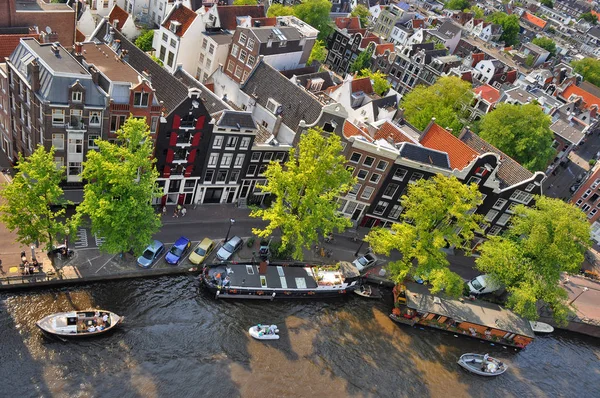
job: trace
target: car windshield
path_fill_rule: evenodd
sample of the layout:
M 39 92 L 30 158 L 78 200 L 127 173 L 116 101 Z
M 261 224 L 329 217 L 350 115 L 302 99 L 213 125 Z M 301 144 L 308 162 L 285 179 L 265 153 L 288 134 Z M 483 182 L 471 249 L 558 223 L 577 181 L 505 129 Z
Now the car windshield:
M 368 262 L 366 258 L 364 257 L 362 257 L 358 259 L 358 262 L 362 265 L 364 266 L 367 265 Z
M 472 285 L 475 290 L 481 290 L 483 287 L 479 282 L 477 279 L 473 279 L 471 282 Z
M 175 246 L 173 246 L 170 251 L 170 253 L 178 257 L 181 256 L 182 252 L 182 250 Z
M 196 247 L 195 253 L 201 256 L 204 256 L 206 254 L 206 250 L 204 248 L 200 247 L 198 247 L 197 249 Z
M 154 255 L 154 254 L 151 250 L 147 249 L 143 254 L 142 257 L 148 260 L 152 260 Z
M 223 249 L 231 253 L 234 251 L 234 248 L 229 242 L 227 243 L 223 246 Z

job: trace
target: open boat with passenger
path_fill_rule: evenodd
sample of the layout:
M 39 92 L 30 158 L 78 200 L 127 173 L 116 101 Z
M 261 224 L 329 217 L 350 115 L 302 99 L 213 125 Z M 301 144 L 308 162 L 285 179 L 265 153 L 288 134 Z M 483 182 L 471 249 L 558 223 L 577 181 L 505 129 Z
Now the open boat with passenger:
M 507 370 L 507 365 L 496 359 L 491 357 L 487 354 L 483 355 L 479 354 L 468 353 L 463 355 L 458 359 L 458 364 L 462 367 L 471 372 L 483 376 L 497 376 L 503 373 Z
M 249 334 L 254 338 L 260 340 L 276 340 L 280 338 L 279 334 L 279 330 L 276 325 L 267 325 L 257 324 L 259 325 L 252 326 L 249 330 Z
M 47 316 L 43 318 L 36 323 L 41 330 L 50 334 L 65 337 L 79 337 L 96 335 L 105 333 L 111 330 L 123 321 L 124 317 L 119 316 L 109 311 L 101 310 L 89 310 L 85 311 L 76 311 L 56 313 Z
M 218 298 L 274 299 L 307 298 L 323 298 L 340 297 L 355 288 L 356 281 L 347 281 L 339 266 L 319 266 L 291 264 L 287 265 L 269 264 L 266 260 L 257 265 L 252 263 L 236 264 L 224 263 L 205 266 L 201 275 L 201 280 L 208 290 Z

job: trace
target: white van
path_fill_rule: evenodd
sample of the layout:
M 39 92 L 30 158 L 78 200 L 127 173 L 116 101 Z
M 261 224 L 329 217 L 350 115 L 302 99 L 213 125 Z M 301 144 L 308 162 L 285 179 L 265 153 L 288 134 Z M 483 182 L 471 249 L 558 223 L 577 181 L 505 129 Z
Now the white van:
M 471 294 L 482 294 L 491 293 L 500 289 L 501 285 L 498 284 L 493 281 L 490 275 L 484 274 L 485 275 L 480 275 L 473 279 L 467 283 Z

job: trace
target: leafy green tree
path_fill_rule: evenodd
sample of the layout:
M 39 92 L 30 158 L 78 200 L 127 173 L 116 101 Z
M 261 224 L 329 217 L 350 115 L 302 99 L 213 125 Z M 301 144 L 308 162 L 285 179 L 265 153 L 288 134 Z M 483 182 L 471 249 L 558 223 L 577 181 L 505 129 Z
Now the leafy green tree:
M 583 79 L 597 86 L 600 86 L 600 60 L 592 58 L 585 58 L 581 60 L 572 61 L 571 65 L 574 69 L 575 72 L 583 76 Z
M 57 168 L 54 158 L 54 147 L 47 151 L 40 144 L 30 157 L 24 158 L 20 155 L 18 164 L 16 168 L 17 172 L 11 183 L 4 184 L 3 188 L 0 192 L 0 196 L 3 200 L 0 206 L 0 219 L 10 231 L 16 231 L 18 242 L 28 246 L 36 242 L 48 249 L 52 249 L 55 239 L 59 236 L 66 237 L 69 229 L 69 223 L 64 221 L 65 209 L 54 210 L 52 206 L 69 204 L 63 199 L 63 191 L 59 184 L 64 179 L 64 167 Z
M 481 7 L 477 6 L 473 6 L 464 10 L 464 12 L 469 12 L 473 13 L 473 18 L 478 19 L 482 19 L 484 16 L 484 11 Z
M 141 119 L 130 117 L 117 133 L 118 143 L 113 143 L 100 139 L 96 140 L 99 151 L 89 151 L 81 177 L 89 182 L 84 186 L 84 199 L 77 209 L 76 217 L 79 225 L 84 215 L 88 216 L 91 222 L 92 233 L 106 238 L 100 249 L 109 253 L 115 253 L 131 251 L 135 253 L 141 252 L 161 226 L 160 215 L 155 212 L 152 203 L 152 199 L 161 195 L 156 182 L 158 175 L 153 157 L 153 144 L 145 118 Z
M 317 29 L 319 30 L 318 39 L 325 40 L 333 31 L 333 24 L 329 15 L 331 10 L 332 4 L 329 0 L 304 0 L 303 2 L 293 7 L 295 16 Z
M 550 52 L 550 56 L 555 56 L 556 54 L 556 44 L 552 39 L 544 37 L 536 37 L 536 38 L 532 40 L 532 43 Z
M 460 276 L 449 270 L 446 254 L 442 249 L 450 245 L 469 251 L 474 232 L 480 230 L 479 224 L 484 220 L 481 215 L 471 213 L 483 200 L 476 184 L 465 185 L 454 177 L 446 177 L 439 174 L 429 179 L 422 179 L 413 184 L 409 184 L 408 193 L 401 198 L 401 203 L 404 208 L 400 223 L 392 224 L 391 229 L 379 228 L 371 230 L 365 239 L 371 246 L 374 252 L 388 255 L 394 249 L 402 253 L 402 259 L 387 264 L 391 277 L 396 283 L 400 283 L 409 276 L 418 276 L 431 282 L 433 294 L 443 289 L 449 295 L 457 297 L 463 292 L 463 282 Z
M 584 213 L 579 209 L 558 199 L 538 196 L 534 208 L 519 205 L 514 209 L 515 213 L 511 220 L 512 226 L 501 236 L 492 237 L 480 247 L 481 256 L 476 260 L 477 268 L 481 271 L 492 275 L 494 279 L 506 286 L 509 293 L 508 306 L 527 319 L 534 320 L 538 318 L 537 305 L 539 301 L 545 302 L 552 309 L 555 320 L 560 323 L 564 323 L 568 310 L 566 302 L 567 293 L 559 284 L 562 272 L 574 273 L 579 271 L 585 252 L 590 247 L 590 226 Z
M 501 103 L 494 110 L 483 117 L 480 125 L 481 131 L 479 135 L 484 139 L 517 161 L 530 171 L 545 170 L 548 163 L 556 154 L 552 147 L 553 133 L 550 129 L 551 117 L 545 114 L 540 106 L 532 103 L 524 105 Z
M 593 25 L 595 25 L 598 23 L 598 19 L 596 15 L 595 15 L 590 12 L 585 13 L 581 14 L 581 18 L 585 21 Z
M 373 88 L 375 92 L 381 96 L 391 88 L 391 84 L 388 81 L 385 74 L 379 70 L 374 72 L 368 69 L 362 69 L 358 75 L 358 77 L 369 77 L 373 83 Z
M 362 28 L 366 28 L 369 22 L 368 21 L 369 16 L 371 15 L 368 8 L 362 4 L 359 4 L 352 10 L 351 15 L 353 17 L 358 17 Z
M 153 55 L 150 55 L 150 58 L 155 62 L 161 66 L 163 66 L 163 62 L 157 57 Z
M 341 231 L 350 226 L 350 220 L 339 214 L 336 198 L 345 194 L 356 181 L 345 167 L 346 159 L 341 155 L 342 147 L 340 138 L 336 135 L 332 134 L 325 138 L 322 129 L 315 128 L 302 135 L 297 149 L 291 149 L 289 159 L 283 168 L 279 163 L 272 162 L 265 172 L 267 183 L 263 186 L 259 186 L 263 192 L 269 192 L 275 197 L 269 208 L 252 210 L 251 216 L 261 218 L 269 223 L 265 229 L 252 229 L 255 235 L 265 238 L 271 235 L 277 228 L 281 232 L 282 248 L 293 247 L 292 257 L 297 260 L 303 260 L 303 248 L 310 248 L 313 243 L 318 242 L 319 232 L 327 234 L 335 230 Z
M 525 60 L 525 65 L 529 68 L 531 68 L 533 65 L 535 61 L 535 59 L 533 55 L 532 54 L 528 54 Z
M 268 8 L 267 13 L 267 17 L 288 16 L 295 16 L 293 7 L 280 4 L 273 4 Z
M 143 51 L 146 52 L 151 51 L 153 47 L 152 46 L 153 38 L 154 34 L 154 30 L 145 30 L 139 35 L 135 41 L 135 45 Z
M 501 25 L 503 29 L 503 32 L 500 38 L 507 46 L 514 45 L 518 43 L 518 36 L 520 28 L 519 21 L 519 17 L 513 14 L 509 15 L 503 12 L 495 12 L 487 17 L 487 21 L 490 22 Z
M 257 0 L 234 0 L 233 5 L 257 5 Z
M 327 50 L 322 40 L 316 40 L 311 51 L 307 64 L 311 65 L 314 60 L 318 61 L 322 64 L 326 59 L 327 55 Z
M 351 64 L 349 69 L 350 73 L 360 72 L 361 70 L 370 68 L 372 60 L 372 55 L 374 50 L 374 46 L 370 45 L 364 50 L 360 53 L 352 64 Z
M 553 1 L 551 0 L 541 0 L 541 4 L 547 7 L 552 9 L 553 7 Z
M 473 97 L 472 87 L 470 83 L 454 76 L 440 77 L 432 86 L 419 85 L 403 96 L 400 107 L 404 109 L 404 117 L 412 124 L 419 129 L 425 129 L 430 122 L 432 117 L 436 117 L 436 123 L 443 127 L 451 128 L 455 135 L 459 133 L 463 126 L 464 112 L 463 108 L 472 101 Z
M 470 4 L 468 0 L 450 0 L 446 2 L 445 7 L 446 8 L 452 10 L 463 10 L 470 7 Z

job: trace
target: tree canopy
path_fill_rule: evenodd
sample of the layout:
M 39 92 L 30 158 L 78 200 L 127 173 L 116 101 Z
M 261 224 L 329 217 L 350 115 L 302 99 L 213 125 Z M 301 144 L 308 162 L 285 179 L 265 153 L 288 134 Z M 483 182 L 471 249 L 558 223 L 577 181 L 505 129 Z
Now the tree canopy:
M 464 12 L 469 12 L 473 13 L 473 18 L 478 19 L 482 19 L 484 16 L 484 11 L 481 7 L 474 5 L 476 6 L 469 7 L 471 8 L 464 9 Z
M 518 44 L 518 37 L 520 29 L 519 21 L 519 17 L 514 14 L 509 15 L 503 12 L 495 12 L 487 17 L 487 21 L 490 22 L 501 25 L 503 29 L 503 32 L 500 38 L 507 46 Z
M 338 213 L 337 197 L 342 196 L 352 187 L 355 181 L 350 171 L 345 168 L 346 158 L 341 154 L 342 148 L 341 139 L 334 133 L 325 138 L 323 130 L 315 128 L 309 130 L 301 136 L 297 149 L 291 149 L 289 159 L 283 168 L 279 163 L 273 162 L 269 165 L 265 173 L 267 184 L 259 187 L 263 192 L 270 192 L 275 198 L 268 209 L 256 209 L 251 212 L 251 217 L 258 217 L 269 222 L 265 229 L 253 229 L 253 233 L 264 238 L 269 237 L 277 228 L 281 232 L 282 248 L 293 248 L 292 257 L 297 260 L 303 260 L 303 248 L 310 248 L 312 244 L 318 242 L 319 232 L 327 234 L 335 230 L 341 231 L 350 226 L 351 221 Z
M 10 231 L 16 231 L 18 242 L 28 246 L 36 242 L 50 250 L 58 237 L 66 237 L 69 226 L 65 219 L 65 208 L 55 209 L 51 206 L 68 204 L 63 197 L 63 191 L 59 184 L 64 179 L 64 167 L 57 168 L 54 157 L 54 148 L 47 151 L 40 144 L 30 157 L 24 158 L 20 155 L 16 174 L 11 183 L 5 184 L 0 192 L 0 196 L 3 200 L 0 206 L 0 219 Z
M 379 70 L 374 72 L 369 69 L 362 69 L 357 77 L 369 77 L 373 84 L 373 88 L 375 92 L 381 96 L 385 93 L 391 88 L 391 84 L 388 81 L 385 74 Z
M 477 268 L 481 271 L 492 275 L 494 279 L 506 286 L 509 293 L 508 306 L 527 319 L 534 320 L 538 318 L 537 301 L 545 302 L 552 309 L 555 320 L 560 323 L 564 322 L 568 311 L 566 302 L 567 293 L 559 284 L 562 272 L 578 273 L 585 251 L 590 247 L 590 226 L 584 213 L 579 209 L 558 199 L 538 196 L 534 208 L 520 205 L 516 207 L 511 222 L 512 226 L 501 236 L 492 237 L 480 246 L 481 256 L 476 260 Z
M 581 60 L 572 61 L 570 66 L 573 66 L 575 72 L 583 76 L 583 79 L 597 86 L 600 86 L 600 60 L 592 58 L 585 58 Z
M 541 4 L 547 7 L 552 9 L 553 7 L 553 1 L 551 0 L 541 0 Z
M 234 0 L 233 5 L 257 5 L 257 0 Z
M 465 185 L 454 177 L 446 177 L 439 174 L 429 179 L 422 179 L 413 184 L 409 184 L 408 193 L 400 198 L 404 211 L 401 216 L 401 222 L 392 224 L 391 229 L 380 228 L 372 229 L 365 239 L 371 246 L 374 252 L 388 255 L 393 248 L 402 254 L 402 260 L 387 263 L 391 278 L 397 283 L 401 283 L 407 276 L 416 276 L 429 281 L 432 286 L 431 292 L 435 293 L 444 289 L 447 294 L 457 297 L 463 292 L 463 282 L 460 276 L 449 270 L 449 263 L 442 248 L 452 245 L 459 249 L 469 251 L 474 232 L 480 230 L 479 223 L 483 220 L 481 215 L 472 212 L 483 200 L 476 184 Z
M 311 51 L 307 64 L 311 65 L 314 60 L 318 61 L 322 64 L 326 59 L 327 55 L 327 50 L 322 40 L 316 40 Z
M 350 66 L 349 73 L 353 73 L 361 71 L 361 70 L 370 68 L 372 60 L 372 55 L 374 50 L 374 46 L 369 45 L 365 50 L 361 52 Z
M 556 44 L 552 39 L 545 37 L 538 37 L 534 39 L 533 38 L 532 43 L 550 52 L 550 56 L 555 56 L 556 54 Z
M 359 4 L 352 10 L 351 15 L 353 17 L 358 17 L 360 21 L 361 25 L 362 28 L 366 28 L 368 26 L 369 22 L 368 18 L 371 15 L 369 10 L 366 6 L 362 4 Z
M 549 162 L 555 155 L 552 145 L 554 135 L 550 129 L 551 118 L 543 112 L 540 106 L 532 103 L 525 105 L 502 103 L 494 110 L 483 117 L 480 124 L 480 136 L 487 141 L 514 159 L 530 171 L 536 171 L 545 170 Z
M 446 2 L 445 7 L 446 9 L 453 10 L 463 10 L 470 7 L 470 4 L 468 0 L 450 0 Z
M 463 108 L 471 102 L 473 98 L 473 93 L 470 83 L 454 76 L 446 76 L 440 78 L 431 86 L 419 85 L 403 97 L 400 105 L 404 110 L 404 117 L 413 125 L 419 129 L 424 129 L 430 122 L 432 117 L 436 117 L 436 123 L 445 128 L 451 128 L 454 135 L 459 134 L 463 126 L 463 120 L 465 116 Z
M 156 213 L 152 205 L 152 199 L 161 195 L 156 182 L 158 173 L 154 165 L 153 152 L 153 144 L 145 118 L 141 119 L 130 117 L 117 133 L 118 143 L 113 143 L 100 139 L 96 140 L 99 151 L 89 151 L 83 169 L 82 178 L 88 181 L 84 188 L 84 198 L 82 203 L 78 206 L 76 216 L 79 224 L 84 216 L 90 217 L 92 233 L 106 238 L 100 249 L 109 253 L 130 252 L 139 253 L 150 243 L 153 235 L 161 227 L 160 215 Z
M 303 2 L 293 7 L 294 15 L 320 31 L 317 39 L 324 40 L 333 32 L 333 24 L 329 15 L 331 10 L 332 4 L 329 0 L 304 0 Z
M 598 19 L 596 15 L 595 15 L 590 12 L 585 13 L 581 14 L 581 18 L 585 21 L 593 25 L 595 25 L 598 23 Z
M 151 51 L 153 47 L 152 46 L 153 38 L 154 34 L 154 30 L 145 30 L 137 37 L 135 41 L 135 45 L 143 51 L 146 52 Z
M 267 17 L 271 17 L 269 18 L 280 16 L 292 16 L 294 15 L 294 11 L 293 7 L 275 3 L 270 6 L 269 7 L 267 11 Z

